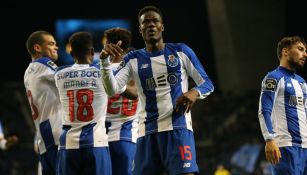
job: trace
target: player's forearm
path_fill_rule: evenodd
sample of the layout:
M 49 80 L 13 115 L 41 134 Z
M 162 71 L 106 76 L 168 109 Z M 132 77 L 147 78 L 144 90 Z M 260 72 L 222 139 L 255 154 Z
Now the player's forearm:
M 262 133 L 265 141 L 274 139 L 275 137 L 275 133 L 274 133 L 271 119 L 270 115 L 272 114 L 268 112 L 264 112 L 262 111 L 258 114 L 259 116 L 259 120 Z
M 121 94 L 124 90 L 125 92 L 125 87 L 124 89 L 120 89 L 116 80 L 113 74 L 113 73 L 109 59 L 110 58 L 105 58 L 107 59 L 101 59 L 101 71 L 100 69 L 102 76 L 102 80 L 106 91 L 109 96 L 113 96 L 115 94 Z

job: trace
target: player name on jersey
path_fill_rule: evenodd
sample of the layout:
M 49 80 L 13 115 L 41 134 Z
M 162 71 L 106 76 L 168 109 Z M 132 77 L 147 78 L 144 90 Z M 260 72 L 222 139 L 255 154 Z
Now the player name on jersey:
M 71 80 L 69 79 L 76 78 L 80 78 L 84 77 L 91 78 L 101 78 L 101 73 L 98 71 L 68 71 L 70 72 L 65 72 L 57 74 L 57 80 L 66 79 L 69 81 L 63 83 L 63 87 L 64 89 L 75 88 L 97 88 L 97 84 L 96 79 L 87 79 L 81 80 L 83 79 L 77 80 Z
M 70 78 L 87 77 L 101 78 L 101 74 L 100 71 L 70 71 L 68 72 L 58 73 L 57 76 L 57 80 Z

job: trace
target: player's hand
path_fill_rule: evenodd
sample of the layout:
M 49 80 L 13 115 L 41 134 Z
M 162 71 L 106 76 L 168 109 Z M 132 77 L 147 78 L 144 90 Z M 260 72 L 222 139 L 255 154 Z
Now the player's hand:
M 175 111 L 178 112 L 184 113 L 189 112 L 195 102 L 196 102 L 197 98 L 199 95 L 198 91 L 194 89 L 193 89 L 189 90 L 189 91 L 185 93 L 176 100 L 176 102 Z
M 269 140 L 271 141 L 266 141 L 265 152 L 266 157 L 269 162 L 273 164 L 278 164 L 280 161 L 281 157 L 281 153 L 278 146 L 274 140 Z
M 18 137 L 14 135 L 14 136 L 7 137 L 6 140 L 7 140 L 6 144 L 6 148 L 10 148 L 11 147 L 17 143 L 18 143 Z
M 105 45 L 101 52 L 100 53 L 100 59 L 104 59 L 108 57 L 109 56 L 115 57 L 117 56 L 121 56 L 123 54 L 123 50 L 120 47 L 122 43 L 121 39 L 117 44 L 109 43 L 105 44 Z

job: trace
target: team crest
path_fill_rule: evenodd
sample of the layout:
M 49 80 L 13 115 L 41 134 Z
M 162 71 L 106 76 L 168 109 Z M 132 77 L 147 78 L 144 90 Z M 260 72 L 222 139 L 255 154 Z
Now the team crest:
M 167 64 L 171 67 L 176 67 L 177 66 L 179 62 L 178 58 L 177 58 L 173 55 L 169 55 L 168 58 Z

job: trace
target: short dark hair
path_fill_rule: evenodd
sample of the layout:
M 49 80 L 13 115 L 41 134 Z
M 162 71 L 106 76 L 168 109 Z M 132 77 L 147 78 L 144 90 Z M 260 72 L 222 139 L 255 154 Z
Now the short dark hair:
M 145 13 L 149 11 L 153 11 L 159 14 L 163 22 L 163 16 L 161 10 L 155 6 L 146 6 L 144 7 L 139 11 L 138 16 L 138 20 L 140 20 L 140 17 Z
M 40 31 L 36 31 L 31 34 L 30 35 L 27 40 L 26 42 L 26 46 L 27 50 L 30 55 L 33 55 L 37 52 L 34 49 L 34 45 L 37 44 L 42 45 L 45 41 L 43 37 L 45 35 L 50 35 L 52 36 L 49 32 L 41 30 Z
M 130 31 L 126 29 L 117 27 L 118 28 L 113 28 L 109 29 L 104 32 L 104 36 L 110 44 L 111 43 L 116 44 L 120 39 L 122 42 L 121 46 L 120 47 L 125 51 L 127 51 L 131 44 L 131 42 L 132 36 Z
M 71 44 L 72 53 L 78 57 L 82 57 L 86 55 L 92 48 L 93 50 L 93 39 L 92 35 L 88 32 L 76 32 L 70 36 L 69 40 L 70 46 Z
M 306 44 L 303 38 L 299 36 L 286 36 L 288 37 L 284 37 L 278 42 L 277 51 L 277 55 L 279 60 L 281 59 L 282 53 L 282 49 L 285 48 L 291 48 L 292 46 L 293 45 L 297 43 L 298 42 L 300 42 L 304 44 L 305 47 L 306 45 Z

